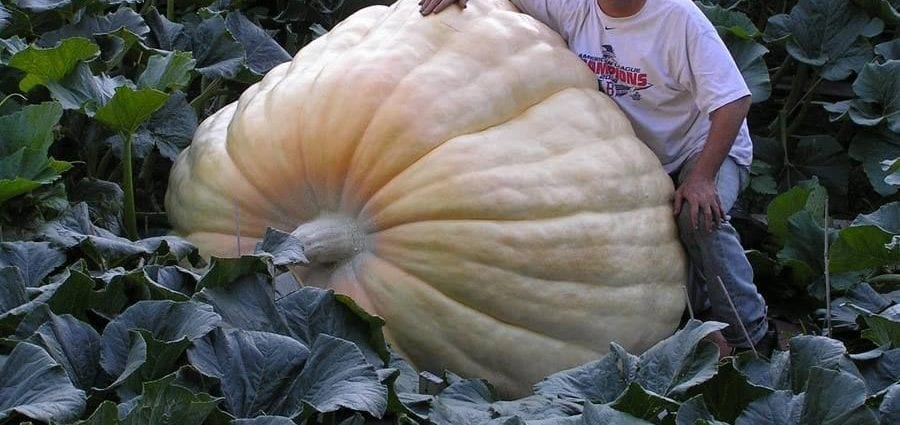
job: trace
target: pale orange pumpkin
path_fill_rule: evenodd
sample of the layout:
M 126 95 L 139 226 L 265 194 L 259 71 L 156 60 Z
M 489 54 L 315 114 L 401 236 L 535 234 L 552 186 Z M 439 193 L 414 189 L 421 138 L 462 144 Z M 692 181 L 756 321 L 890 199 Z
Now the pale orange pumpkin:
M 555 33 L 502 0 L 472 1 L 465 10 L 453 7 L 437 15 L 421 17 L 415 0 L 401 0 L 391 7 L 364 8 L 300 51 L 292 62 L 277 67 L 234 102 L 204 121 L 172 171 L 166 205 L 173 227 L 210 255 L 235 255 L 235 217 L 239 217 L 244 251 L 251 251 L 268 226 L 292 232 L 304 241 L 307 256 L 312 260 L 304 283 L 330 288 L 353 297 L 365 309 L 386 318 L 386 336 L 393 347 L 419 368 L 487 378 L 506 396 L 523 395 L 543 376 L 602 356 L 612 340 L 637 353 L 673 332 L 684 306 L 685 261 L 672 215 L 673 185 L 652 152 L 637 139 L 623 113 L 598 89 L 595 77 Z

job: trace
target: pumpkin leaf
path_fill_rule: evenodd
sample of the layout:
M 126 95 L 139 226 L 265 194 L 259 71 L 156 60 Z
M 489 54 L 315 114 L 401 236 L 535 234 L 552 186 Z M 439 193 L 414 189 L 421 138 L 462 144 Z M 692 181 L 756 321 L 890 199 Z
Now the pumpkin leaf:
M 68 75 L 74 72 L 78 64 L 92 60 L 99 55 L 99 47 L 88 39 L 81 37 L 74 37 L 63 41 L 55 47 L 43 48 L 32 45 L 14 54 L 9 61 L 9 66 L 19 69 L 26 74 L 19 85 L 20 89 L 26 92 L 40 84 L 46 84 L 51 81 L 61 81 Z
M 809 181 L 804 181 L 772 200 L 767 210 L 769 232 L 774 235 L 781 244 L 788 238 L 789 226 L 788 220 L 796 213 L 802 210 L 809 211 L 812 217 L 816 219 L 818 225 L 823 225 L 824 217 L 824 204 L 826 196 L 825 188 L 818 184 L 817 178 Z
M 874 47 L 874 52 L 881 57 L 884 61 L 896 60 L 900 59 L 900 39 L 894 39 L 894 40 L 885 42 L 879 44 Z
M 720 5 L 712 4 L 706 4 L 702 2 L 695 2 L 700 9 L 717 29 L 721 35 L 730 34 L 738 37 L 742 39 L 749 40 L 757 37 L 761 34 L 759 30 L 749 17 L 745 14 L 739 11 L 724 8 Z
M 703 395 L 698 395 L 682 403 L 677 412 L 676 417 L 676 425 L 695 425 L 698 421 L 702 421 L 710 425 L 728 425 L 723 422 L 717 421 L 706 406 Z
M 877 394 L 887 389 L 892 385 L 900 381 L 900 348 L 895 348 L 890 350 L 876 349 L 871 351 L 870 358 L 860 358 L 854 355 L 854 360 L 863 376 L 866 383 L 868 394 Z
M 752 353 L 745 353 L 731 359 L 719 367 L 719 371 L 716 376 L 691 390 L 689 394 L 695 396 L 702 395 L 706 405 L 716 418 L 733 423 L 737 418 L 753 401 L 764 397 L 770 394 L 772 390 L 753 381 L 747 370 L 743 369 L 742 363 L 751 360 L 764 365 L 768 369 L 768 364 L 763 360 L 752 357 Z M 786 351 L 783 356 L 787 358 Z
M 598 405 L 591 403 L 586 403 L 581 419 L 583 424 L 609 424 L 634 425 L 647 425 L 654 422 L 648 422 L 624 412 L 617 410 L 609 405 Z
M 196 70 L 206 78 L 221 78 L 232 79 L 236 77 L 245 61 L 245 51 L 241 45 L 228 30 L 224 19 L 217 14 L 198 23 L 195 28 L 190 29 L 192 36 L 192 50 L 193 56 L 196 60 Z
M 791 10 L 789 14 L 776 15 L 769 19 L 764 38 L 768 41 L 786 40 L 786 50 L 795 59 L 819 69 L 823 77 L 833 81 L 837 81 L 847 77 L 851 71 L 857 71 L 871 59 L 871 49 L 867 49 L 860 37 L 876 32 L 869 25 L 874 25 L 871 18 L 862 10 L 851 3 L 843 0 L 800 0 Z
M 750 90 L 753 103 L 765 102 L 771 96 L 771 84 L 768 69 L 763 57 L 769 50 L 762 45 L 750 39 L 739 38 L 732 36 L 726 36 L 726 45 L 741 73 L 745 82 Z
M 635 381 L 648 391 L 664 396 L 680 395 L 692 387 L 702 383 L 715 375 L 718 359 L 718 355 L 711 343 L 703 341 L 704 336 L 728 326 L 718 322 L 701 322 L 692 319 L 672 336 L 653 346 L 640 356 L 637 365 Z
M 227 29 L 242 46 L 246 54 L 246 65 L 250 70 L 258 75 L 263 75 L 277 65 L 291 60 L 291 56 L 267 33 L 248 19 L 240 11 L 229 12 L 225 20 L 225 25 Z
M 11 353 L 0 361 L 0 382 L 5 383 L 0 388 L 0 420 L 6 419 L 15 412 L 29 418 L 46 422 L 55 421 L 63 422 L 73 420 L 80 416 L 85 407 L 86 399 L 85 392 L 74 387 L 66 373 L 43 348 L 27 342 L 20 342 L 13 348 Z
M 65 109 L 80 110 L 89 116 L 93 116 L 101 105 L 105 105 L 114 95 L 117 88 L 123 86 L 132 86 L 131 82 L 122 76 L 110 77 L 104 74 L 97 76 L 93 74 L 89 65 L 83 62 L 76 65 L 73 71 L 60 80 L 51 80 L 44 83 L 54 98 L 62 104 Z
M 145 121 L 166 102 L 168 95 L 158 90 L 148 88 L 135 90 L 125 86 L 116 87 L 114 96 L 96 112 L 96 119 L 116 131 L 127 134 L 134 133 L 141 124 Z
M 40 237 L 59 247 L 67 249 L 77 247 L 89 258 L 96 263 L 114 267 L 119 264 L 137 256 L 153 254 L 148 249 L 127 239 L 119 237 L 106 230 L 91 224 L 87 203 L 80 203 L 71 207 L 54 220 L 45 224 L 40 230 Z
M 493 389 L 484 380 L 464 380 L 452 374 L 448 374 L 447 379 L 449 385 L 436 397 L 428 416 L 429 420 L 437 425 L 450 425 L 464 423 L 478 424 L 488 422 L 492 417 L 490 408 L 495 399 Z
M 319 336 L 328 335 L 346 340 L 354 343 L 364 355 L 369 363 L 376 367 L 383 367 L 390 357 L 380 328 L 385 324 L 382 319 L 366 314 L 347 298 L 336 294 L 332 291 L 311 287 L 304 287 L 277 300 L 276 305 L 290 330 L 291 335 L 308 346 L 312 346 Z
M 888 390 L 879 408 L 879 411 L 882 416 L 883 423 L 896 423 L 900 422 L 900 383 L 895 383 Z
M 790 373 L 791 387 L 795 394 L 803 392 L 806 387 L 812 368 L 819 368 L 839 370 L 861 379 L 861 375 L 857 368 L 847 356 L 847 351 L 843 344 L 839 341 L 825 337 L 806 335 L 802 335 L 790 339 Z
M 873 63 L 866 64 L 853 84 L 853 90 L 858 98 L 836 104 L 829 104 L 825 107 L 831 112 L 837 114 L 838 119 L 846 113 L 854 123 L 863 126 L 873 127 L 883 124 L 890 130 L 896 133 L 900 132 L 900 77 L 900 60 L 889 60 L 883 64 Z
M 896 0 L 852 0 L 857 4 L 861 6 L 871 13 L 887 23 L 895 24 L 900 23 L 900 12 L 898 12 L 900 5 Z
M 289 233 L 285 232 L 269 227 L 262 241 L 258 243 L 255 249 L 256 253 L 272 256 L 272 261 L 274 265 L 279 266 L 297 264 L 307 264 L 309 263 L 303 252 L 303 245 L 301 240 Z
M 871 341 L 879 347 L 887 347 L 900 348 L 900 307 L 895 306 L 880 314 L 867 316 L 864 319 L 868 327 L 862 334 L 863 337 Z
M 577 367 L 552 374 L 535 385 L 535 393 L 541 395 L 579 401 L 586 401 L 599 404 L 611 402 L 617 398 L 625 389 L 627 384 L 620 367 L 620 360 L 615 351 L 611 351 L 598 360 L 593 361 Z
M 100 335 L 88 324 L 70 315 L 58 316 L 51 313 L 47 321 L 42 325 L 29 337 L 28 341 L 45 349 L 50 356 L 60 365 L 64 368 L 72 383 L 81 390 L 88 391 L 96 385 L 101 372 L 99 365 L 100 357 Z
M 118 184 L 93 178 L 83 178 L 78 181 L 75 186 L 69 189 L 68 196 L 70 201 L 76 203 L 85 202 L 88 207 L 89 215 L 97 226 L 105 229 L 116 235 L 122 235 L 122 215 L 124 192 Z
M 165 16 L 161 15 L 155 7 L 151 7 L 143 16 L 146 23 L 150 29 L 150 33 L 146 36 L 142 43 L 144 47 L 157 50 L 164 52 L 179 51 L 187 51 L 191 50 L 191 38 L 184 25 L 170 21 Z
M 209 304 L 222 318 L 225 323 L 237 328 L 253 331 L 262 331 L 291 336 L 290 330 L 275 301 L 276 297 L 274 289 L 269 278 L 258 274 L 242 276 L 229 284 L 204 288 L 194 296 L 195 300 Z M 302 341 L 308 346 L 311 341 Z
M 349 341 L 323 334 L 318 336 L 312 345 L 307 363 L 290 392 L 291 396 L 298 399 L 318 412 L 331 412 L 344 407 L 366 413 L 379 418 L 383 416 L 387 408 L 387 389 L 379 380 L 376 371 L 356 345 Z
M 101 337 L 101 367 L 117 379 L 113 386 L 120 385 L 137 372 L 141 377 L 155 379 L 165 374 L 192 341 L 200 338 L 213 329 L 221 320 L 220 316 L 213 312 L 212 307 L 201 303 L 189 302 L 155 301 L 140 301 L 127 308 L 124 312 L 107 325 Z M 133 384 L 139 384 L 140 380 L 132 379 L 130 389 L 140 391 Z
M 17 242 L 6 242 L 0 243 L 0 267 L 12 266 L 16 267 L 26 287 L 41 287 L 44 278 L 65 262 L 66 258 L 63 252 L 50 246 L 47 242 L 33 242 L 19 241 Z
M 795 395 L 790 391 L 776 391 L 765 397 L 753 401 L 741 415 L 736 420 L 735 425 L 799 425 L 803 406 L 806 394 Z
M 213 410 L 221 399 L 213 397 L 205 393 L 196 394 L 185 388 L 175 384 L 176 374 L 173 373 L 154 381 L 144 382 L 142 394 L 134 400 L 130 409 L 121 421 L 121 425 L 139 425 L 144 424 L 173 425 L 189 423 L 202 423 Z
M 180 90 L 189 84 L 191 79 L 190 72 L 194 69 L 195 61 L 189 52 L 172 52 L 152 56 L 148 61 L 147 67 L 138 79 L 136 83 L 138 87 L 145 88 L 150 88 L 165 92 L 169 91 Z
M 58 103 L 46 102 L 38 105 L 29 105 L 14 113 L 0 117 L 0 128 L 5 129 L 0 135 L 0 204 L 12 198 L 29 192 L 57 180 L 60 174 L 72 167 L 69 163 L 48 159 L 48 151 L 54 139 L 53 130 L 62 116 L 62 109 Z
M 163 106 L 141 125 L 133 137 L 133 158 L 144 159 L 155 147 L 163 157 L 172 161 L 176 159 L 179 153 L 189 145 L 198 124 L 196 113 L 187 101 L 185 93 L 177 91 L 170 95 Z M 121 158 L 124 139 L 120 133 L 107 139 L 117 157 Z
M 866 391 L 864 382 L 856 376 L 843 371 L 813 367 L 809 372 L 809 378 L 800 419 L 800 424 L 843 425 L 876 425 L 878 422 L 872 411 L 865 405 Z
M 194 346 L 188 350 L 188 357 L 191 364 L 203 374 L 217 378 L 220 382 L 226 410 L 237 418 L 251 418 L 263 413 L 275 415 L 294 415 L 300 408 L 300 400 L 284 397 L 300 373 L 310 353 L 308 348 L 292 338 L 272 333 L 218 328 L 205 337 L 194 342 Z
M 613 402 L 609 404 L 610 407 L 620 412 L 626 413 L 636 418 L 648 421 L 653 421 L 665 418 L 667 416 L 672 415 L 678 410 L 679 402 L 651 391 L 646 390 L 640 385 L 633 381 L 620 396 Z
M 856 134 L 851 143 L 848 152 L 851 157 L 861 162 L 871 185 L 881 196 L 889 196 L 897 192 L 899 186 L 890 184 L 884 180 L 889 177 L 890 171 L 883 168 L 881 164 L 884 160 L 900 157 L 900 133 L 893 132 L 882 126 L 871 128 L 866 128 Z
M 850 226 L 840 231 L 830 253 L 830 263 L 834 272 L 871 268 L 900 263 L 900 248 L 894 241 L 900 233 L 900 202 L 893 202 L 884 205 L 871 214 L 858 217 Z

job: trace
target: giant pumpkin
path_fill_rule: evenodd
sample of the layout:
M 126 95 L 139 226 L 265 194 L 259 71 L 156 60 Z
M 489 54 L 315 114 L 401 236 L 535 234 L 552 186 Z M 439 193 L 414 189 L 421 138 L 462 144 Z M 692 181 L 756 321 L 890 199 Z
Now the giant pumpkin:
M 392 347 L 421 369 L 488 378 L 506 396 L 523 395 L 543 376 L 600 357 L 614 340 L 632 351 L 641 351 L 673 332 L 682 311 L 685 262 L 672 214 L 673 185 L 652 152 L 637 139 L 623 113 L 598 89 L 595 77 L 554 32 L 502 0 L 480 0 L 427 17 L 420 16 L 415 0 L 401 0 L 391 7 L 375 6 L 359 11 L 268 74 L 233 103 L 206 119 L 173 168 L 165 203 L 174 229 L 211 255 L 235 255 L 237 216 L 245 251 L 250 251 L 269 226 L 298 235 L 311 261 L 303 282 L 350 295 L 364 308 L 387 319 L 385 333 Z

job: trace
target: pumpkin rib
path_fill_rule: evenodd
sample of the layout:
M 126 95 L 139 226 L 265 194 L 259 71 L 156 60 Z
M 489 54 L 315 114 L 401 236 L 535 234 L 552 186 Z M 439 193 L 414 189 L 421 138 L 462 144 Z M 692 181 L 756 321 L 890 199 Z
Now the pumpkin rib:
M 569 356 L 579 357 L 586 361 L 600 356 L 598 352 L 593 349 L 532 331 L 528 329 L 505 323 L 483 312 L 445 296 L 438 291 L 389 261 L 371 253 L 367 253 L 371 258 L 401 274 L 410 277 L 409 281 L 414 282 L 420 290 L 439 294 L 440 304 L 454 306 L 459 310 L 464 310 L 468 320 L 474 317 L 491 324 L 490 328 L 495 331 L 503 329 L 509 330 L 514 333 L 527 335 L 535 341 L 541 341 L 542 347 L 567 347 L 558 350 L 552 354 L 544 350 L 538 350 L 548 355 L 565 353 Z M 498 367 L 486 367 L 483 358 L 474 357 L 479 354 L 486 356 L 488 352 L 482 351 L 465 349 L 460 341 L 452 341 L 458 337 L 452 336 L 441 345 L 440 349 L 455 353 L 447 357 L 468 365 L 462 368 L 452 368 L 458 370 L 465 370 L 477 376 L 489 377 L 491 382 L 501 387 L 510 388 L 512 383 L 516 382 L 523 371 L 514 366 L 510 367 L 504 359 L 498 359 Z M 422 366 L 415 361 L 416 356 L 407 357 L 411 364 L 417 367 Z M 378 294 L 372 298 L 378 309 Z M 359 281 L 371 283 L 366 287 L 379 286 L 371 285 L 372 281 L 363 279 Z M 354 270 L 359 279 L 359 271 Z M 384 318 L 390 321 L 390 316 Z M 532 350 L 537 347 L 529 346 Z
M 402 93 L 396 89 L 409 82 L 410 78 L 418 77 L 415 71 L 431 65 L 431 61 L 442 53 L 445 47 L 451 44 L 456 36 L 465 36 L 464 32 L 454 32 L 452 37 L 442 38 L 442 43 L 425 59 L 416 66 L 408 70 L 403 77 L 396 81 L 390 93 L 374 110 L 352 151 L 348 164 L 348 170 L 345 174 L 340 192 L 341 203 L 346 204 L 346 200 L 353 197 L 346 192 L 348 187 L 354 186 L 349 180 L 357 176 L 349 171 L 362 162 L 360 150 L 371 133 L 373 124 L 377 121 L 380 112 L 387 106 L 392 104 L 391 98 L 396 94 Z M 507 123 L 521 117 L 524 112 L 536 106 L 559 93 L 574 87 L 562 86 L 557 89 L 543 96 L 537 101 L 531 104 L 520 105 L 519 109 L 500 121 L 478 129 L 469 129 L 463 128 L 457 129 L 457 134 L 451 136 L 442 141 L 436 141 L 434 145 L 399 169 L 397 173 L 378 184 L 376 189 L 366 195 L 366 200 L 360 208 L 352 213 L 357 214 L 361 211 L 365 211 L 368 203 L 379 192 L 418 161 L 427 156 L 445 144 L 459 137 L 474 133 L 479 133 Z M 541 44 L 536 44 L 529 47 L 529 49 L 538 49 Z M 513 62 L 516 57 L 510 56 L 505 62 Z M 491 19 L 493 13 L 480 19 Z M 470 85 L 475 83 L 470 81 Z
M 595 351 L 594 349 L 576 342 L 561 339 L 529 328 L 522 325 L 510 322 L 488 313 L 477 309 L 471 305 L 449 295 L 441 289 L 427 283 L 426 280 L 417 275 L 413 272 L 401 266 L 389 259 L 370 252 L 371 255 L 388 264 L 407 275 L 413 278 L 423 286 L 437 293 L 446 299 L 463 307 L 469 310 L 505 326 L 515 328 L 539 336 L 543 337 L 589 351 Z M 640 283 L 642 285 L 647 283 Z
M 517 114 L 513 114 L 501 121 L 478 130 L 472 131 L 464 130 L 442 142 L 437 144 L 427 151 L 423 153 L 406 166 L 401 168 L 398 173 L 389 178 L 375 189 L 375 191 L 368 195 L 366 201 L 360 209 L 360 211 L 367 211 L 372 200 L 376 199 L 378 194 L 390 186 L 392 182 L 400 178 L 415 164 L 434 153 L 447 144 L 462 137 L 468 136 L 474 133 L 480 133 L 509 123 L 521 118 L 528 110 L 539 105 L 551 97 L 563 92 L 571 89 L 578 90 L 577 88 L 568 87 L 564 87 L 553 92 L 539 101 L 529 105 L 524 106 Z M 351 173 L 347 173 L 347 178 L 351 178 Z M 356 147 L 362 146 L 364 144 L 360 143 Z M 435 185 L 441 182 L 434 182 Z

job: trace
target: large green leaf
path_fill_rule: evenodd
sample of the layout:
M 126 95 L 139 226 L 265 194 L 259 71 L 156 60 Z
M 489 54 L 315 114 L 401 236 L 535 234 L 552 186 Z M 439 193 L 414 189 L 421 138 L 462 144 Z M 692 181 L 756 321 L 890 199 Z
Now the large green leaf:
M 41 186 L 55 181 L 63 171 L 67 170 L 71 165 L 65 162 L 55 161 L 48 158 L 48 150 L 54 140 L 53 131 L 62 115 L 62 109 L 58 103 L 46 102 L 38 105 L 29 105 L 14 113 L 0 117 L 0 126 L 4 131 L 0 133 L 0 204 L 11 198 L 31 191 Z
M 718 352 L 713 344 L 702 340 L 706 335 L 726 327 L 724 323 L 691 321 L 672 336 L 656 344 L 641 355 L 637 365 L 635 381 L 648 391 L 665 396 L 677 396 L 713 377 L 717 370 Z
M 702 395 L 706 405 L 716 418 L 732 423 L 751 402 L 766 396 L 772 392 L 772 390 L 750 382 L 747 377 L 737 369 L 739 360 L 751 357 L 756 360 L 750 352 L 731 359 L 727 363 L 720 365 L 718 373 L 710 380 L 694 388 L 689 394 L 696 396 Z M 759 362 L 765 363 L 760 358 Z
M 223 78 L 230 79 L 235 78 L 245 62 L 245 52 L 242 46 L 226 28 L 225 20 L 220 15 L 215 15 L 202 21 L 192 29 L 192 54 L 197 61 L 196 68 L 199 73 L 208 78 Z
M 815 135 L 811 136 L 801 136 L 791 156 L 792 175 L 796 178 L 806 180 L 815 176 L 833 194 L 845 196 L 848 190 L 848 178 L 850 170 L 850 162 L 844 148 L 834 137 L 827 135 Z
M 68 193 L 69 201 L 75 203 L 85 202 L 88 206 L 89 215 L 97 226 L 108 230 L 114 234 L 122 235 L 122 213 L 124 197 L 124 192 L 118 184 L 111 182 L 88 177 L 80 179 L 74 187 L 69 188 Z
M 894 40 L 885 42 L 879 44 L 874 47 L 874 52 L 881 57 L 884 61 L 893 60 L 900 60 L 900 38 L 895 38 Z
M 751 92 L 752 100 L 755 103 L 763 102 L 769 98 L 771 93 L 771 84 L 768 69 L 763 57 L 769 50 L 762 45 L 752 40 L 738 38 L 733 36 L 729 36 L 725 38 L 726 44 L 746 83 Z
M 648 425 L 652 423 L 636 417 L 624 412 L 619 411 L 608 405 L 598 405 L 591 403 L 587 403 L 584 408 L 580 424 L 583 425 L 606 424 L 629 425 Z M 566 424 L 565 419 L 558 424 Z
M 705 404 L 703 395 L 698 395 L 682 403 L 677 412 L 676 417 L 676 425 L 695 425 L 698 421 L 702 421 L 709 425 L 728 425 L 723 422 L 717 421 Z
M 860 379 L 853 375 L 842 371 L 813 367 L 809 372 L 809 379 L 806 391 L 805 401 L 801 414 L 799 423 L 805 425 L 877 425 L 878 421 L 871 410 L 865 405 L 866 399 L 866 390 L 864 382 Z
M 214 410 L 220 399 L 205 393 L 194 393 L 187 389 L 175 384 L 175 374 L 170 374 L 158 380 L 144 383 L 142 395 L 134 401 L 133 406 L 121 421 L 121 425 L 144 425 L 149 424 L 162 425 L 201 424 L 210 413 Z
M 857 218 L 850 227 L 842 229 L 830 252 L 830 261 L 833 271 L 837 272 L 849 270 L 855 270 L 900 264 L 900 247 L 894 242 L 900 235 L 900 202 L 893 202 L 881 206 L 878 210 L 868 215 L 862 215 Z
M 191 78 L 190 73 L 194 68 L 196 62 L 189 52 L 170 52 L 160 55 L 154 55 L 148 59 L 147 67 L 138 79 L 136 83 L 138 87 L 155 89 L 161 91 L 180 90 L 189 84 Z
M 549 397 L 556 397 L 576 401 L 587 401 L 595 403 L 607 403 L 616 399 L 626 388 L 626 382 L 622 372 L 619 368 L 620 360 L 615 351 L 611 351 L 599 360 L 593 361 L 580 366 L 550 375 L 535 385 L 535 393 Z
M 66 258 L 63 252 L 50 246 L 47 242 L 37 242 L 19 241 L 0 243 L 0 267 L 15 266 L 18 270 L 26 287 L 38 287 L 42 285 L 44 278 L 65 262 Z
M 89 39 L 112 34 L 124 35 L 126 31 L 129 37 L 137 39 L 143 39 L 150 29 L 139 14 L 130 8 L 126 7 L 121 7 L 114 12 L 104 15 L 85 14 L 75 23 L 64 26 L 56 30 L 44 33 L 38 42 L 44 46 L 53 45 L 67 39 L 79 37 Z
M 792 389 L 797 394 L 805 391 L 813 368 L 833 369 L 845 372 L 861 379 L 861 375 L 854 363 L 848 358 L 846 349 L 841 342 L 830 338 L 818 336 L 803 335 L 795 337 L 790 340 L 790 373 Z
M 390 359 L 381 329 L 384 324 L 382 319 L 369 315 L 354 304 L 352 300 L 342 295 L 336 295 L 333 291 L 310 287 L 304 287 L 278 299 L 276 305 L 287 325 L 291 335 L 311 347 L 319 336 L 328 335 L 354 342 L 373 366 L 380 368 Z
M 863 337 L 871 341 L 878 346 L 883 347 L 887 347 L 900 348 L 900 308 L 896 306 L 881 314 L 868 316 L 864 319 L 869 328 L 861 334 Z
M 891 131 L 882 126 L 859 131 L 853 139 L 848 152 L 851 157 L 861 162 L 871 185 L 881 196 L 889 196 L 897 192 L 900 186 L 890 184 L 884 181 L 888 177 L 889 171 L 882 168 L 883 161 L 900 157 L 900 133 Z
M 275 301 L 276 296 L 270 279 L 262 275 L 254 274 L 239 278 L 232 283 L 220 286 L 204 288 L 194 296 L 194 299 L 211 305 L 222 318 L 224 322 L 234 327 L 246 330 L 270 332 L 290 336 L 291 332 Z
M 674 400 L 651 391 L 646 390 L 636 382 L 632 382 L 620 396 L 608 406 L 620 412 L 626 413 L 636 418 L 650 421 L 654 421 L 674 414 L 678 409 L 679 404 Z
M 794 59 L 820 69 L 823 77 L 830 80 L 840 80 L 847 77 L 851 71 L 858 71 L 872 56 L 871 50 L 860 44 L 859 38 L 873 33 L 871 19 L 865 12 L 846 0 L 800 0 L 789 13 L 774 16 L 769 19 L 765 32 L 766 38 L 771 41 L 787 38 L 786 50 Z
M 219 328 L 205 337 L 196 341 L 188 353 L 189 362 L 201 372 L 219 379 L 226 410 L 237 418 L 249 418 L 263 414 L 293 416 L 301 410 L 301 400 L 284 397 L 300 373 L 309 355 L 309 349 L 292 338 L 271 333 Z
M 145 158 L 155 147 L 162 156 L 170 160 L 174 161 L 182 150 L 189 145 L 198 124 L 197 119 L 197 114 L 187 101 L 184 93 L 179 90 L 170 95 L 165 104 L 141 125 L 133 137 L 133 158 L 140 159 Z M 107 139 L 116 155 L 121 158 L 124 140 L 119 133 Z
M 868 394 L 876 394 L 886 389 L 892 385 L 900 381 L 900 348 L 888 350 L 876 349 L 872 355 L 862 359 L 854 359 L 866 383 Z
M 74 387 L 65 372 L 44 349 L 27 342 L 18 342 L 7 357 L 0 361 L 0 401 L 0 422 L 14 413 L 45 422 L 54 421 L 64 422 L 78 418 L 84 409 L 86 401 L 85 392 Z
M 437 425 L 476 424 L 484 423 L 492 419 L 491 405 L 495 400 L 493 389 L 485 381 L 473 379 L 465 380 L 448 373 L 447 380 L 450 385 L 438 395 L 429 414 L 429 420 Z
M 162 301 L 141 301 L 132 305 L 105 327 L 101 339 L 101 366 L 111 375 L 117 377 L 117 382 L 122 383 L 140 368 L 144 367 L 143 373 L 157 374 L 160 370 L 149 370 L 144 365 L 148 360 L 160 361 L 147 355 L 158 349 L 157 358 L 161 353 L 176 357 L 181 354 L 190 342 L 202 337 L 216 327 L 221 320 L 220 316 L 212 311 L 212 307 L 201 303 Z
M 736 420 L 735 425 L 799 425 L 805 396 L 805 394 L 795 395 L 789 391 L 776 391 L 766 397 L 753 401 L 741 415 Z
M 114 96 L 96 112 L 96 119 L 116 131 L 127 134 L 131 134 L 155 112 L 165 104 L 168 95 L 158 90 L 147 88 L 136 90 L 123 86 L 116 88 Z
M 879 408 L 879 411 L 882 416 L 883 424 L 892 424 L 900 423 L 900 383 L 896 383 L 888 390 Z
M 0 267 L 0 319 L 14 309 L 28 302 L 25 284 L 22 276 L 17 267 Z
M 1 3 L 0 5 L 0 32 L 1 32 L 6 29 L 6 28 L 9 24 L 10 20 L 9 21 L 10 15 L 9 13 L 6 9 Z
M 150 7 L 149 11 L 143 15 L 146 23 L 151 31 L 147 36 L 144 42 L 146 47 L 166 52 L 178 50 L 179 51 L 187 51 L 191 50 L 191 39 L 183 24 L 171 22 L 164 16 L 159 13 L 155 7 Z
M 88 391 L 95 386 L 101 370 L 99 365 L 100 359 L 100 335 L 88 324 L 77 319 L 70 315 L 59 316 L 51 314 L 48 321 L 39 327 L 34 334 L 29 337 L 28 341 L 44 348 L 56 362 L 63 367 L 75 386 L 83 390 Z
M 862 6 L 872 13 L 888 23 L 896 24 L 900 24 L 900 5 L 900 1 L 896 0 L 852 0 L 856 3 Z
M 900 60 L 889 60 L 884 63 L 866 63 L 853 85 L 853 90 L 858 98 L 836 104 L 827 104 L 825 109 L 838 114 L 839 119 L 845 112 L 856 124 L 870 127 L 884 124 L 887 128 L 895 133 L 900 133 Z
M 824 256 L 826 229 L 821 226 L 819 217 L 815 216 L 810 211 L 804 210 L 792 215 L 788 221 L 788 233 L 783 248 L 777 253 L 777 257 L 781 263 L 789 268 L 791 272 L 792 280 L 797 283 L 805 284 L 812 281 L 823 273 L 825 260 Z M 829 245 L 836 237 L 835 232 L 828 231 Z
M 37 289 L 38 294 L 31 299 L 26 298 L 16 300 L 25 302 L 4 311 L 0 308 L 0 334 L 9 334 L 16 330 L 21 320 L 31 313 L 40 308 L 46 307 L 57 314 L 71 314 L 84 319 L 85 311 L 92 306 L 92 293 L 93 281 L 88 277 L 78 272 L 70 272 L 68 277 L 43 286 Z M 19 292 L 14 288 L 18 285 L 24 286 L 18 273 L 13 270 L 11 274 L 9 272 L 12 268 L 0 269 L 0 278 L 5 273 L 8 281 L 17 283 L 7 283 L 7 297 L 7 301 L 11 298 L 16 299 L 10 295 Z M 0 292 L 4 291 L 1 286 Z
M 758 28 L 747 15 L 739 11 L 725 8 L 719 5 L 712 5 L 706 4 L 700 1 L 695 1 L 695 3 L 722 35 L 729 34 L 745 39 L 753 39 L 760 35 Z
M 253 72 L 259 75 L 263 75 L 277 65 L 291 60 L 291 56 L 265 31 L 256 25 L 239 12 L 229 12 L 225 20 L 225 25 L 228 30 L 243 47 L 246 54 L 246 66 Z
M 277 266 L 299 264 L 308 264 L 308 260 L 303 253 L 303 242 L 299 239 L 290 233 L 268 227 L 262 241 L 257 246 L 255 250 L 257 254 L 272 256 L 272 263 Z
M 788 220 L 796 213 L 803 210 L 809 211 L 813 217 L 817 218 L 818 222 L 821 226 L 824 221 L 824 205 L 827 194 L 824 188 L 815 180 L 802 182 L 774 199 L 769 205 L 767 211 L 769 231 L 782 243 L 788 238 Z
M 98 108 L 108 102 L 114 95 L 117 87 L 133 84 L 121 75 L 110 77 L 104 74 L 97 76 L 92 73 L 90 66 L 86 63 L 79 63 L 73 71 L 60 80 L 52 80 L 44 83 L 54 98 L 62 104 L 65 109 L 81 110 L 89 116 L 93 116 Z
M 17 0 L 15 4 L 19 7 L 32 12 L 44 12 L 58 9 L 66 7 L 71 4 L 71 0 Z
M 97 263 L 109 267 L 114 267 L 136 256 L 152 254 L 152 251 L 141 245 L 124 238 L 119 237 L 104 229 L 96 226 L 91 222 L 87 204 L 79 203 L 64 212 L 54 220 L 44 225 L 40 230 L 41 237 L 62 248 L 72 248 L 77 246 L 85 256 Z
M 310 349 L 310 355 L 289 396 L 298 399 L 318 412 L 330 412 L 345 408 L 364 412 L 377 417 L 382 417 L 387 409 L 387 400 L 388 392 L 386 386 L 381 383 L 374 368 L 367 360 L 356 344 L 349 341 L 323 334 L 318 336 Z
M 21 90 L 28 91 L 39 84 L 45 84 L 51 81 L 59 81 L 74 71 L 79 63 L 92 60 L 99 54 L 99 47 L 86 38 L 77 37 L 64 40 L 57 46 L 48 48 L 42 48 L 35 46 L 30 46 L 12 56 L 9 61 L 9 66 L 13 67 L 25 72 L 26 76 L 20 83 Z

